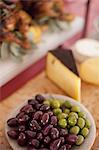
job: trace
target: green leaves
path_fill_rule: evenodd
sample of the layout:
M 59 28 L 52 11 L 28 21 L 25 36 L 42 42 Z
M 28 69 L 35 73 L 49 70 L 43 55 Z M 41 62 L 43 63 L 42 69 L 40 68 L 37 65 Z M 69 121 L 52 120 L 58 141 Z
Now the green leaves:
M 22 57 L 26 54 L 26 50 L 25 50 L 19 45 L 15 43 L 11 43 L 3 42 L 0 48 L 0 58 L 4 60 L 5 60 L 9 57 L 11 56 L 12 57 L 16 60 L 21 61 L 22 61 Z
M 8 49 L 9 45 L 9 44 L 5 42 L 4 41 L 1 45 L 0 50 L 0 56 L 2 59 L 6 59 L 9 55 L 9 47 Z

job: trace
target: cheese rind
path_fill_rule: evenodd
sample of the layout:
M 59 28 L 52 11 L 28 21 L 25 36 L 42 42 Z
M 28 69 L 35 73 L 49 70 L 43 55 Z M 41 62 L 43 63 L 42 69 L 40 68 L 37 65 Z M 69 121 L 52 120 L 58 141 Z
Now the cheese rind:
M 73 53 L 76 60 L 81 63 L 82 62 L 86 60 L 87 59 L 94 57 L 99 57 L 99 42 L 95 40 L 86 38 L 82 39 L 79 40 L 75 43 Z
M 53 51 L 49 51 L 59 60 L 60 60 L 61 63 L 65 65 L 68 69 L 78 76 L 79 76 L 79 75 L 75 62 L 72 51 L 70 49 L 66 49 L 58 48 L 57 49 Z
M 99 85 L 99 57 L 95 58 L 94 58 L 86 60 L 85 62 L 81 64 L 79 68 L 80 76 L 82 79 L 84 81 L 92 84 Z
M 51 53 L 49 52 L 47 56 L 47 63 L 46 72 L 48 77 L 57 85 L 62 89 L 70 96 L 75 99 L 79 101 L 81 97 L 81 81 L 79 77 L 70 70 L 62 63 L 61 62 L 60 60 Z

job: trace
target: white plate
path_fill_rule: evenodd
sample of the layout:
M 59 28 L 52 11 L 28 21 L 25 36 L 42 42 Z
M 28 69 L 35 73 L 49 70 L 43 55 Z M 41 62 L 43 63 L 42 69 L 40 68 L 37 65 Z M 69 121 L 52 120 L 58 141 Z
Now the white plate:
M 91 124 L 90 132 L 83 144 L 80 146 L 76 146 L 72 149 L 75 150 L 90 150 L 95 140 L 96 134 L 96 128 L 94 120 L 92 116 L 88 110 L 80 103 L 74 100 L 73 99 L 66 96 L 59 95 L 53 94 L 43 94 L 47 99 L 49 98 L 53 98 L 51 97 L 61 100 L 65 100 L 63 101 L 67 100 L 69 101 L 74 105 L 78 105 L 81 109 L 82 112 L 83 110 L 86 114 L 88 119 L 90 120 Z M 13 149 L 14 150 L 26 150 L 26 148 L 18 146 L 18 143 L 17 145 L 16 141 L 13 140 L 8 137 L 7 132 L 9 129 L 12 129 L 8 127 L 6 123 L 5 125 L 5 131 L 7 139 L 10 145 Z M 28 103 L 27 102 L 27 101 L 21 105 L 9 115 L 8 119 L 16 116 L 18 113 L 21 107 Z

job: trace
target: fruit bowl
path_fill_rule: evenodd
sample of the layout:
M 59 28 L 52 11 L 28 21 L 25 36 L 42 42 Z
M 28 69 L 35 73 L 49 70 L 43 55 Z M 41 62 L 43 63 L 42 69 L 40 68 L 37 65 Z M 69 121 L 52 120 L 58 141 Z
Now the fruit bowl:
M 76 101 L 69 97 L 60 95 L 52 94 L 41 94 L 47 99 L 53 99 L 51 98 L 58 99 L 60 102 L 60 100 L 67 101 L 71 102 L 72 105 L 75 105 L 80 107 L 81 111 L 85 112 L 88 119 L 90 120 L 91 124 L 90 131 L 84 142 L 84 143 L 79 146 L 77 146 L 73 147 L 73 150 L 90 150 L 95 140 L 96 134 L 96 128 L 94 120 L 92 116 L 88 110 L 80 103 Z M 5 127 L 5 133 L 8 141 L 13 150 L 26 150 L 28 149 L 24 147 L 20 147 L 17 143 L 17 142 L 13 140 L 8 137 L 7 132 L 9 131 L 10 127 L 9 128 L 6 122 Z M 26 104 L 27 104 L 27 100 L 26 102 L 20 105 L 20 107 L 19 105 L 17 109 L 12 111 L 12 112 L 8 117 L 8 118 L 12 118 L 16 116 L 21 108 Z

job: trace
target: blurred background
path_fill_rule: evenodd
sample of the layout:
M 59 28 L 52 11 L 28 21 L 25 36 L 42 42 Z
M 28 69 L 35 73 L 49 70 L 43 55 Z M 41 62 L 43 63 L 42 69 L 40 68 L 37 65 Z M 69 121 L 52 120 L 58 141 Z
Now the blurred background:
M 76 95 L 80 93 L 81 98 L 81 102 L 89 109 L 92 114 L 96 122 L 97 130 L 97 134 L 96 141 L 91 150 L 99 150 L 99 0 L 50 0 L 52 1 L 44 0 L 0 0 L 0 115 L 0 150 L 10 150 L 10 147 L 7 142 L 4 135 L 4 129 L 5 119 L 10 112 L 23 102 L 27 99 L 38 93 L 55 93 L 59 94 L 68 95 L 66 91 L 58 86 L 58 82 L 54 83 L 50 78 L 47 73 L 47 61 L 51 63 L 47 56 L 51 53 L 48 51 L 53 51 L 57 49 L 57 48 L 63 51 L 64 54 L 67 50 L 71 53 L 70 57 L 66 56 L 65 60 L 69 59 L 67 67 L 70 70 L 69 66 L 74 67 L 78 70 L 78 75 L 71 71 L 72 76 L 69 76 L 70 80 L 65 84 L 78 92 Z M 77 100 L 71 91 L 69 96 Z M 78 80 L 80 81 L 81 87 L 78 86 Z M 70 60 L 73 60 L 72 66 Z M 61 78 L 62 82 L 64 81 L 64 78 Z M 51 73 L 53 76 L 53 72 L 51 69 Z M 62 71 L 60 67 L 60 73 Z M 58 76 L 58 73 L 54 74 Z M 76 76 L 74 79 L 73 75 Z M 65 76 L 63 71 L 63 75 Z M 76 83 L 74 86 L 74 82 Z

